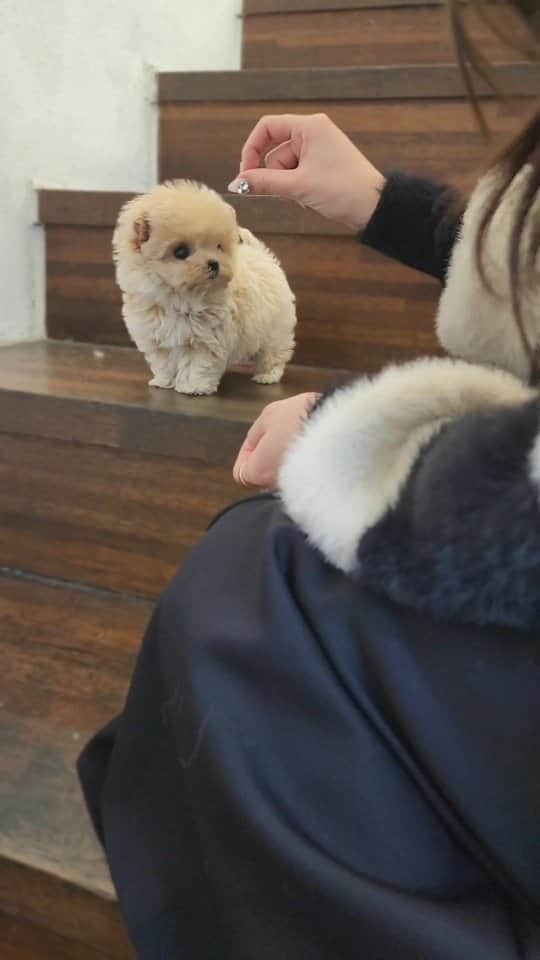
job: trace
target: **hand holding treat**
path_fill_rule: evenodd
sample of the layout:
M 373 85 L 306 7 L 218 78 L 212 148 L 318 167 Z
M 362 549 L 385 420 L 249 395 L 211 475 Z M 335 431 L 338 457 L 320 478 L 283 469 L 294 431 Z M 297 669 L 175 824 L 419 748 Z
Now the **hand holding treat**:
M 355 230 L 362 230 L 370 219 L 377 205 L 385 181 L 383 176 L 357 148 L 347 136 L 323 113 L 309 116 L 284 115 L 263 117 L 254 128 L 243 147 L 239 176 L 229 186 L 230 191 L 241 195 L 250 194 L 272 195 L 293 200 L 316 211 L 326 218 L 343 223 Z

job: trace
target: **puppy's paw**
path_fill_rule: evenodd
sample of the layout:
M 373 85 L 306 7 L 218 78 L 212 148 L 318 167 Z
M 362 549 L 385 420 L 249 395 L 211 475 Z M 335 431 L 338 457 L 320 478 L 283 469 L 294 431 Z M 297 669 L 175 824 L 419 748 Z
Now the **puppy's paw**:
M 175 385 L 172 379 L 169 379 L 163 376 L 156 376 L 147 382 L 149 386 L 161 388 L 166 389 L 172 389 Z
M 253 377 L 253 381 L 262 384 L 271 384 L 280 382 L 284 373 L 284 366 L 279 365 L 266 371 L 257 372 Z

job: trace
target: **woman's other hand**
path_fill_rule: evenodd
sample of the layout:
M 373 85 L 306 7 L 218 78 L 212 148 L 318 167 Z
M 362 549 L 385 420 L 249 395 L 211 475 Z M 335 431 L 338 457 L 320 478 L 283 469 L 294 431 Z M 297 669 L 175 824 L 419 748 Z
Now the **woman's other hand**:
M 277 484 L 278 473 L 286 451 L 294 437 L 298 434 L 303 422 L 317 401 L 320 395 L 316 393 L 305 393 L 272 403 L 264 409 L 249 431 L 237 457 L 233 470 L 233 475 L 236 482 L 243 485 L 266 489 L 274 489 Z

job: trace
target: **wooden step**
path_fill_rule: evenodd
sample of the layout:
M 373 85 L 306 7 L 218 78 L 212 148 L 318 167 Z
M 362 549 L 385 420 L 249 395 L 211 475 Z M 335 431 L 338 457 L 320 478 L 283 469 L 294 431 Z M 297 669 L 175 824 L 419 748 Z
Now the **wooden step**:
M 2 950 L 2 960 L 105 960 L 111 958 L 111 954 L 106 954 L 78 941 L 55 934 L 43 927 L 0 912 L 0 942 Z M 133 953 L 127 947 L 124 957 L 129 958 L 133 957 Z
M 4 960 L 126 960 L 133 957 L 118 909 L 108 870 L 85 808 L 76 775 L 75 761 L 86 740 L 122 708 L 137 649 L 152 608 L 147 602 L 5 574 L 0 575 L 0 607 L 2 671 L 0 677 L 0 720 L 3 747 L 0 757 L 0 954 Z
M 455 53 L 446 4 L 437 0 L 244 0 L 243 45 L 243 68 L 310 67 L 411 65 L 455 62 Z M 516 59 L 516 48 L 501 42 L 471 6 L 465 13 L 465 22 L 473 39 L 490 62 L 510 62 Z M 510 40 L 525 36 L 525 31 L 517 15 L 509 8 L 500 24 Z
M 187 398 L 170 391 L 148 388 L 146 363 L 136 350 L 44 341 L 0 349 L 0 538 L 3 567 L 151 598 L 159 594 L 185 555 L 219 511 L 242 495 L 230 476 L 234 457 L 248 429 L 266 403 L 307 390 L 319 390 L 336 381 L 337 374 L 311 368 L 289 367 L 282 385 L 262 386 L 252 383 L 246 373 L 225 376 L 218 397 Z
M 502 106 L 484 91 L 485 113 L 494 131 L 493 143 L 487 148 L 468 103 L 464 98 L 461 76 L 456 66 L 375 67 L 262 70 L 227 72 L 162 74 L 159 83 L 160 119 L 159 177 L 194 177 L 222 191 L 237 172 L 241 148 L 252 127 L 262 114 L 327 112 L 380 169 L 402 169 L 439 178 L 463 186 L 470 186 L 502 143 L 517 132 L 534 105 L 540 85 L 540 65 L 525 63 L 497 67 L 498 85 L 517 99 Z
M 280 257 L 298 301 L 299 322 L 295 363 L 367 371 L 377 370 L 386 363 L 436 351 L 433 320 L 439 287 L 435 282 L 358 246 L 346 231 L 292 204 L 269 198 L 240 199 L 227 196 L 236 207 L 241 222 L 265 239 Z M 47 325 L 49 337 L 121 345 L 130 343 L 120 312 L 120 294 L 115 284 L 111 256 L 111 233 L 119 208 L 129 195 L 58 191 L 40 192 L 40 216 L 47 232 Z

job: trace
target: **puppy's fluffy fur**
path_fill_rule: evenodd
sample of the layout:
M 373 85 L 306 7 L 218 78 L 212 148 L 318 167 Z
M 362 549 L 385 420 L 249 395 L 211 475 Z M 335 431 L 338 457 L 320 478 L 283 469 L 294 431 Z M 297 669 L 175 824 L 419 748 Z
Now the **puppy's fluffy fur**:
M 188 181 L 167 182 L 125 204 L 119 216 L 113 239 L 117 281 L 123 293 L 123 315 L 128 330 L 139 350 L 143 352 L 154 376 L 149 384 L 193 395 L 215 394 L 227 366 L 254 362 L 257 383 L 278 383 L 294 351 L 295 300 L 280 264 L 268 248 L 245 229 L 238 228 L 235 210 L 210 188 Z

